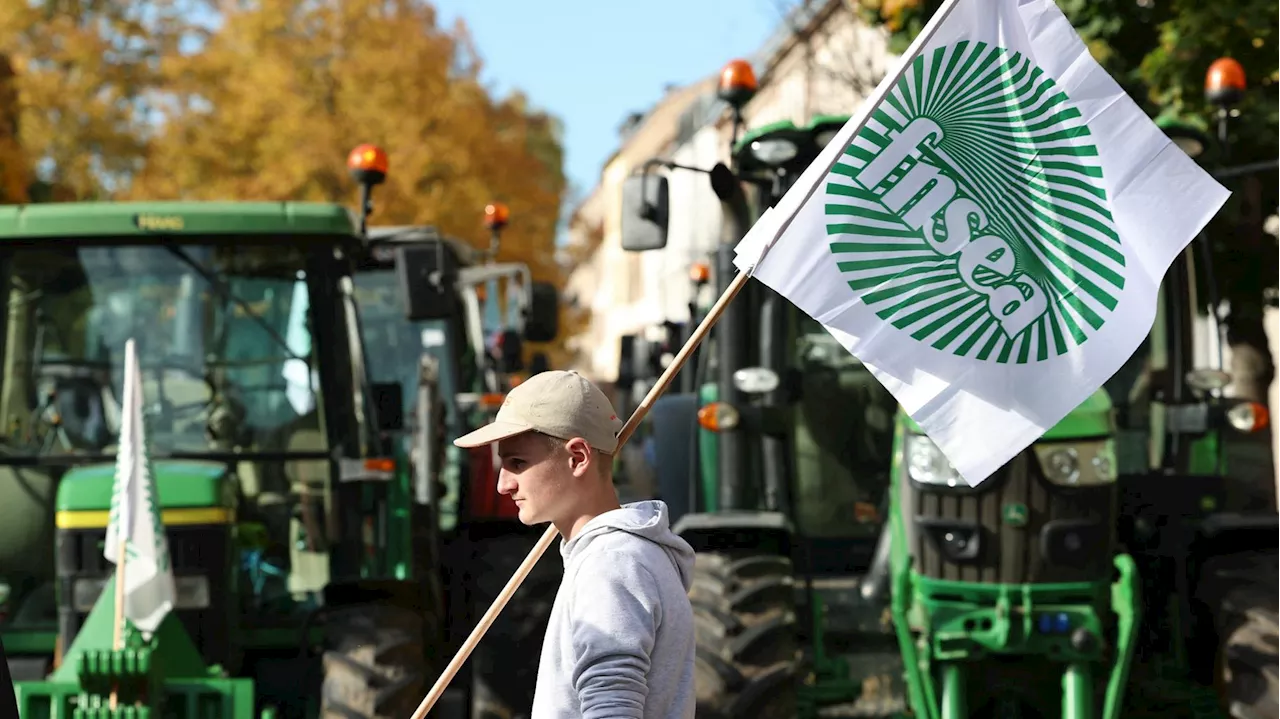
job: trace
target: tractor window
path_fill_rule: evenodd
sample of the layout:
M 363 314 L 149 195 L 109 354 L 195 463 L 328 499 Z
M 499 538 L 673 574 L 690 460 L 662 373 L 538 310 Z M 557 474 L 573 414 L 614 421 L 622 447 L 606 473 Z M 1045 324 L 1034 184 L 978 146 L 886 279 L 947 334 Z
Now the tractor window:
M 405 317 L 396 275 L 393 270 L 368 270 L 355 274 L 355 293 L 360 315 L 368 366 L 372 381 L 380 383 L 399 382 L 404 390 L 404 412 L 410 417 L 415 405 L 419 362 L 423 352 L 431 354 L 440 365 L 440 389 L 443 397 L 451 397 L 456 392 L 454 373 L 456 369 L 453 353 L 457 344 L 448 340 L 454 326 L 446 320 L 408 321 Z
M 802 385 L 795 430 L 796 505 L 802 532 L 811 537 L 867 537 L 876 535 L 887 507 L 886 499 L 892 448 L 895 399 L 859 360 L 838 343 L 818 322 L 798 310 L 795 314 L 798 327 L 793 361 L 800 372 Z
M 11 449 L 32 454 L 112 452 L 120 423 L 125 341 L 133 337 L 138 348 L 149 441 L 152 451 L 208 451 L 213 447 L 276 452 L 288 449 L 290 429 L 302 421 L 318 425 L 318 380 L 310 359 L 309 300 L 302 252 L 287 247 L 143 246 L 129 247 L 54 246 L 18 250 L 11 257 L 8 337 L 5 346 L 5 382 L 0 403 L 0 419 Z

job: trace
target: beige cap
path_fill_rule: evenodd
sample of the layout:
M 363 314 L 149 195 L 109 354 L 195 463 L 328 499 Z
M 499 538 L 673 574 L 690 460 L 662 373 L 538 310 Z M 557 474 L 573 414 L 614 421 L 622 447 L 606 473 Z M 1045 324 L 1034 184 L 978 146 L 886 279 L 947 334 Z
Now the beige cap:
M 548 371 L 533 375 L 508 393 L 493 422 L 453 441 L 458 447 L 479 447 L 529 431 L 534 431 L 565 440 L 581 437 L 600 452 L 613 453 L 617 447 L 617 435 L 623 426 L 606 396 L 595 384 L 573 371 Z

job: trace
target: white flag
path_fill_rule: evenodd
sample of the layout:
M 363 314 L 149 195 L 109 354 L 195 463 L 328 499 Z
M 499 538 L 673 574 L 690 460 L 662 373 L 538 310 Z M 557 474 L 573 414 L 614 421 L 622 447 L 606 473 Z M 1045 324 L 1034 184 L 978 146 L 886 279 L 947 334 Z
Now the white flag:
M 1053 0 L 948 0 L 883 83 L 784 197 L 737 246 L 737 265 L 785 297 L 822 324 L 877 377 L 937 445 L 968 484 L 975 486 L 1081 404 L 1121 367 L 1153 326 L 1159 285 L 1169 265 L 1223 204 L 1229 194 L 1166 137 L 1098 64 Z
M 167 540 L 161 517 L 157 489 L 151 470 L 142 411 L 143 399 L 140 368 L 133 339 L 126 343 L 122 423 L 119 439 L 116 475 L 114 479 L 109 521 L 104 548 L 104 557 L 113 564 L 118 560 L 119 542 L 125 541 L 124 586 L 124 617 L 145 634 L 153 633 L 173 607 L 176 593 Z

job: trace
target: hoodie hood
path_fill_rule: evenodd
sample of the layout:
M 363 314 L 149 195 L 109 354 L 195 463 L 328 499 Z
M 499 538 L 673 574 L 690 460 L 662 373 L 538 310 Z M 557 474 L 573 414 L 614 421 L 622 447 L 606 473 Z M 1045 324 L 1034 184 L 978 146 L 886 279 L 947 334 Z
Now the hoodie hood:
M 671 530 L 667 505 L 662 500 L 646 500 L 623 505 L 618 509 L 609 511 L 590 520 L 572 540 L 561 542 L 560 550 L 566 567 L 591 544 L 615 532 L 624 532 L 646 539 L 660 546 L 676 567 L 686 592 L 691 588 L 694 552 L 691 546 Z

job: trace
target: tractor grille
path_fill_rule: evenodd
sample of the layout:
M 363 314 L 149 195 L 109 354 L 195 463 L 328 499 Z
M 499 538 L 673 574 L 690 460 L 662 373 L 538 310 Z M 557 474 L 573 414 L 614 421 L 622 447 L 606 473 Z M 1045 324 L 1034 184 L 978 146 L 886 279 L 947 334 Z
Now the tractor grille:
M 1114 523 L 1117 504 L 1115 484 L 1081 488 L 1058 487 L 1045 480 L 1030 448 L 1013 459 L 975 489 L 939 487 L 916 484 L 904 472 L 900 479 L 900 499 L 915 569 L 922 577 L 985 584 L 1035 584 L 1105 580 L 1110 577 L 1114 543 Z
M 228 658 L 231 608 L 228 603 L 236 593 L 226 586 L 227 578 L 235 575 L 230 566 L 231 524 L 172 526 L 166 528 L 175 579 L 177 599 L 175 613 L 206 660 L 213 663 L 225 663 Z M 105 528 L 59 529 L 57 533 L 57 555 L 59 630 L 64 647 L 68 647 L 79 630 L 106 582 L 114 572 L 114 565 L 103 556 Z

